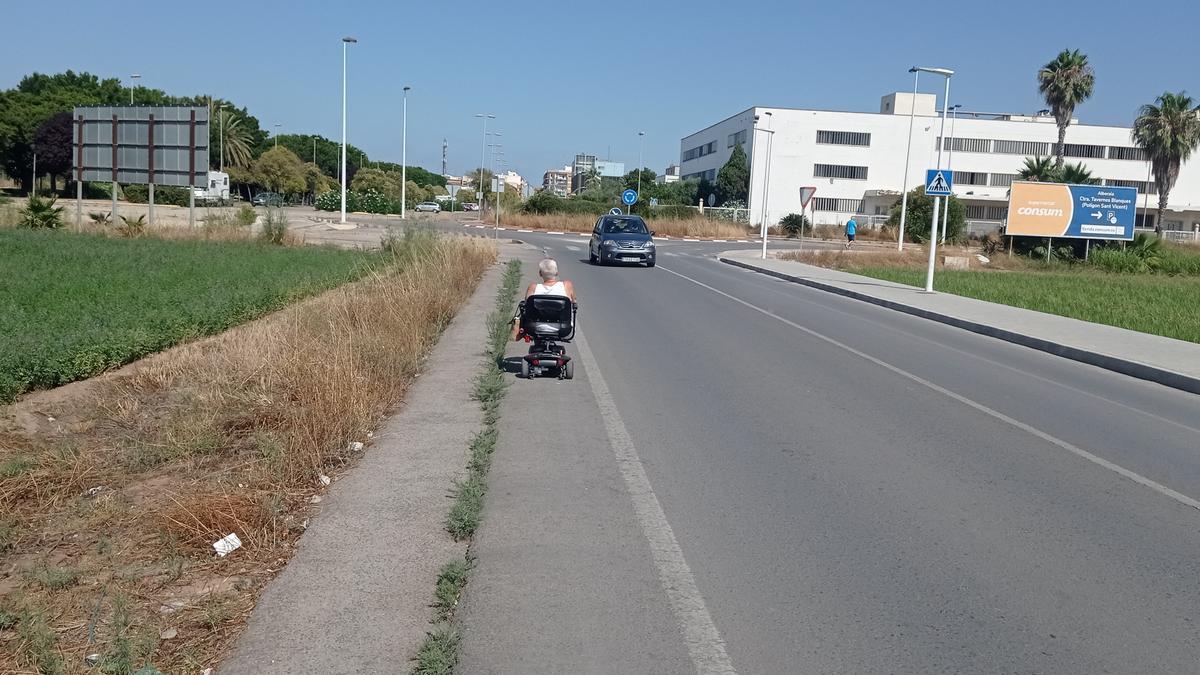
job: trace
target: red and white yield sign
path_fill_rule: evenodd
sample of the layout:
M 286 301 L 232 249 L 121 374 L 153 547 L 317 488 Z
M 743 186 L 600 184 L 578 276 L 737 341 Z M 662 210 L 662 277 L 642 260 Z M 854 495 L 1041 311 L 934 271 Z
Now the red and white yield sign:
M 806 208 L 816 192 L 817 188 L 811 186 L 799 187 L 800 196 L 802 204 L 802 208 Z

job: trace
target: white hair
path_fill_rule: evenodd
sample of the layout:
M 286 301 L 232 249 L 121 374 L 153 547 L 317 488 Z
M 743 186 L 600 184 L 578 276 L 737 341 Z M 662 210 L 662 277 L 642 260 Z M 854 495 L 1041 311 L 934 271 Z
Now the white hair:
M 538 272 L 540 277 L 544 280 L 558 277 L 558 266 L 555 260 L 551 258 L 546 258 L 541 261 L 538 266 Z

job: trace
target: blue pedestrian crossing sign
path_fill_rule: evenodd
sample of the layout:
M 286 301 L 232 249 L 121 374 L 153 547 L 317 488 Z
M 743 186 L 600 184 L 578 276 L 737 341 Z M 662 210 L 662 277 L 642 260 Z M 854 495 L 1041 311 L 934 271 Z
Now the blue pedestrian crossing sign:
M 951 196 L 952 192 L 952 175 L 949 170 L 932 169 L 928 169 L 925 185 L 925 193 L 929 196 Z
M 638 198 L 638 194 L 635 190 L 631 189 L 627 189 L 623 191 L 622 196 L 623 203 L 627 205 L 632 205 L 637 202 Z

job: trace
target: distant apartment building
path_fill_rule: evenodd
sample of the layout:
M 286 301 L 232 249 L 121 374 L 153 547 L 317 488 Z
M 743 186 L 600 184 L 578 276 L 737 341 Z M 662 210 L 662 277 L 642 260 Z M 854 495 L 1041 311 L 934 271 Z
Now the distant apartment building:
M 497 178 L 503 181 L 506 186 L 512 188 L 521 194 L 524 194 L 528 183 L 520 174 L 513 170 L 509 170 L 503 173 L 497 174 Z
M 681 178 L 680 168 L 678 164 L 670 164 L 664 171 L 664 172 L 656 177 L 656 183 L 661 184 L 668 184 L 678 182 Z
M 559 197 L 567 197 L 571 190 L 572 166 L 568 165 L 560 169 L 551 169 L 545 172 L 543 176 L 543 189 Z
M 615 162 L 608 160 L 599 160 L 595 155 L 577 154 L 571 166 L 572 171 L 571 188 L 573 192 L 580 192 L 585 186 L 587 177 L 593 170 L 601 177 L 621 177 L 625 175 L 625 166 L 623 162 Z

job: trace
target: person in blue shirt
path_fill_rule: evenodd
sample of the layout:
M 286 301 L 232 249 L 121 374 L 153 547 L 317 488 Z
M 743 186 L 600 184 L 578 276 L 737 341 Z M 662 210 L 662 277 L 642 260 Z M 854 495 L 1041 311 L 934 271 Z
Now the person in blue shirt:
M 847 239 L 846 248 L 848 248 L 854 243 L 856 235 L 857 223 L 852 216 L 847 222 L 845 228 L 846 237 Z

